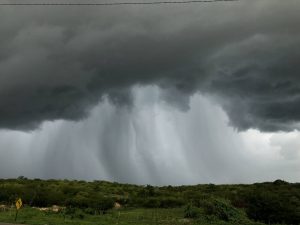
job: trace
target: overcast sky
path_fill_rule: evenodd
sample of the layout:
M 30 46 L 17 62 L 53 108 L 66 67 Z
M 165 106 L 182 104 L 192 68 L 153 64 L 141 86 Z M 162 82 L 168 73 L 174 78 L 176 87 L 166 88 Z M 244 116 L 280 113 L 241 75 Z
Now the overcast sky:
M 241 0 L 236 2 L 225 2 L 164 5 L 90 6 L 0 6 L 0 177 L 7 178 L 23 175 L 29 177 L 83 179 L 89 180 L 100 179 L 122 182 L 145 184 L 246 183 L 279 179 L 295 182 L 300 181 L 300 25 L 300 2 L 296 0 Z

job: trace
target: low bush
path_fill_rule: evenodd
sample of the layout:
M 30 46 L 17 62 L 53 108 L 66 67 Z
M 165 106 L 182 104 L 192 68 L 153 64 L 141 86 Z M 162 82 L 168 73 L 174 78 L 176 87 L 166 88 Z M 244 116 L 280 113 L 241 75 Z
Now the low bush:
M 199 218 L 200 214 L 200 212 L 199 208 L 195 207 L 191 204 L 188 204 L 184 209 L 184 218 L 193 218 L 191 219 Z
M 227 201 L 222 199 L 215 199 L 211 200 L 207 200 L 203 203 L 202 207 L 203 206 L 205 214 L 209 215 L 213 215 L 220 219 L 224 221 L 227 221 L 232 220 L 236 218 L 240 215 L 240 212 L 235 208 Z

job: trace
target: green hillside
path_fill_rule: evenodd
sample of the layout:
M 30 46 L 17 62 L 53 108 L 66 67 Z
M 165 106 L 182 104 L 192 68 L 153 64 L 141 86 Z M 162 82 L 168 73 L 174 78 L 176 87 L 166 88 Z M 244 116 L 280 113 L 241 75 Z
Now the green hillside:
M 287 224 L 300 225 L 300 183 L 293 184 L 278 180 L 274 182 L 258 183 L 250 185 L 216 185 L 212 184 L 187 186 L 172 186 L 156 187 L 148 185 L 142 186 L 101 181 L 88 182 L 84 181 L 52 180 L 29 179 L 22 177 L 16 179 L 0 179 L 0 222 L 14 222 L 15 208 L 11 207 L 17 198 L 21 198 L 24 206 L 18 213 L 18 223 L 35 224 L 119 224 L 135 224 L 139 225 L 150 224 L 174 225 L 179 224 L 259 224 Z

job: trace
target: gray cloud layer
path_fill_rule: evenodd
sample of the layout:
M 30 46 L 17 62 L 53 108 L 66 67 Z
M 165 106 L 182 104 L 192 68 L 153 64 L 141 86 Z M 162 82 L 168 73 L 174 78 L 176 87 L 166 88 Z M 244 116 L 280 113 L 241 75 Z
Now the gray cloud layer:
M 195 4 L 189 6 L 113 7 L 109 8 L 91 7 L 0 7 L 0 127 L 11 129 L 32 129 L 37 127 L 42 121 L 60 119 L 78 120 L 86 116 L 90 109 L 94 105 L 104 96 L 108 96 L 113 103 L 124 105 L 132 104 L 131 87 L 135 85 L 157 85 L 166 90 L 162 98 L 183 109 L 189 108 L 189 96 L 198 91 L 214 96 L 228 114 L 232 125 L 242 130 L 253 127 L 263 130 L 291 130 L 297 128 L 300 118 L 300 85 L 299 66 L 300 50 L 299 1 L 293 0 L 287 2 L 278 0 L 268 1 L 253 0 L 233 3 Z

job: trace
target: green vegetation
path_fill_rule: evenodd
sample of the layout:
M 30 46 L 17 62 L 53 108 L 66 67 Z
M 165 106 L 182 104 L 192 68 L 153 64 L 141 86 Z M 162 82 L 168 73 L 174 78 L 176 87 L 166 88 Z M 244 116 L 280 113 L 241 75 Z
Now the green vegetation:
M 134 224 L 138 225 L 149 224 L 173 225 L 180 224 L 222 224 L 226 225 L 233 224 L 253 225 L 257 224 L 283 224 L 300 225 L 300 184 L 292 184 L 279 180 L 272 182 L 249 185 L 217 185 L 171 186 L 159 187 L 122 184 L 100 181 L 89 182 L 83 181 L 53 180 L 42 180 L 38 179 L 30 180 L 24 177 L 16 179 L 0 180 L 0 218 L 0 222 L 13 222 L 15 209 L 10 207 L 18 197 L 21 197 L 25 206 L 18 215 L 18 223 L 35 224 L 108 224 Z M 58 205 L 54 210 L 53 205 Z M 50 207 L 45 209 L 40 207 Z

